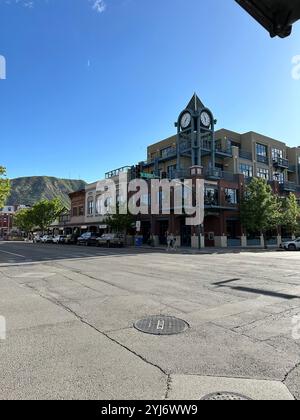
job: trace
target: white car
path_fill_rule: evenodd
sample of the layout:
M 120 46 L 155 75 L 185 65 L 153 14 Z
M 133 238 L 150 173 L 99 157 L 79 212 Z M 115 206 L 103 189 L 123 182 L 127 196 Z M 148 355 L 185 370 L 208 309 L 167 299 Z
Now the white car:
M 66 236 L 62 235 L 58 235 L 54 237 L 52 241 L 53 241 L 54 244 L 64 244 L 65 242 Z
M 53 236 L 49 235 L 44 235 L 43 237 L 42 235 L 41 242 L 42 243 L 46 244 L 49 243 L 53 243 Z
M 281 246 L 283 248 L 286 250 L 293 251 L 300 250 L 300 238 L 296 238 L 298 239 L 286 242 L 283 242 Z

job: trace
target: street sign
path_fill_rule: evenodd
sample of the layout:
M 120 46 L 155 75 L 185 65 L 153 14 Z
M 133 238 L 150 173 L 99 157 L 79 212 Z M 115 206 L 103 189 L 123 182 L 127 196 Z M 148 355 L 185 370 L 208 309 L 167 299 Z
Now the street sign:
M 149 173 L 145 173 L 141 172 L 140 177 L 144 179 L 153 179 L 157 178 L 157 176 L 153 174 Z

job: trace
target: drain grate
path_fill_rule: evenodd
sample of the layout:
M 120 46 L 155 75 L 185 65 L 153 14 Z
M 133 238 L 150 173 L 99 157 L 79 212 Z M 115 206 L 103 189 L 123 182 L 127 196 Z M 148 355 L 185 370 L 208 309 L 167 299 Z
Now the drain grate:
M 237 393 L 227 392 L 220 392 L 216 393 L 210 394 L 200 399 L 203 400 L 208 400 L 206 401 L 212 400 L 210 401 L 217 400 L 237 400 L 235 401 L 241 400 L 239 401 L 246 400 L 251 400 L 251 398 L 249 398 L 243 395 Z
M 172 335 L 179 334 L 185 331 L 190 327 L 185 321 L 174 317 L 161 315 L 159 316 L 153 316 L 142 319 L 135 322 L 134 327 L 138 330 L 142 332 L 147 334 L 158 335 Z

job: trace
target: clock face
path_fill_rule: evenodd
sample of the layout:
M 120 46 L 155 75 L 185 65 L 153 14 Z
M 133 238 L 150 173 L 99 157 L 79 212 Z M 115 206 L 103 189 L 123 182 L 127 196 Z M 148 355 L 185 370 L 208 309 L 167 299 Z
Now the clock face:
M 181 128 L 186 129 L 191 123 L 192 117 L 191 119 L 191 114 L 188 112 L 187 112 L 182 116 L 181 121 Z
M 209 114 L 207 113 L 209 112 L 204 111 L 203 113 L 202 111 L 201 118 L 201 123 L 204 125 L 202 126 L 209 127 L 211 124 L 211 118 Z

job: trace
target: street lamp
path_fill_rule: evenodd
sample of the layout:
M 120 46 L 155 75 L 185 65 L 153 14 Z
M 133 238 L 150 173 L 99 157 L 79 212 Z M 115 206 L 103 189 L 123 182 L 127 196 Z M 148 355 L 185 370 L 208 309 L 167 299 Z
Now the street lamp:
M 243 8 L 257 21 L 269 32 L 272 38 L 277 36 L 284 38 L 291 35 L 293 24 L 300 19 L 300 2 L 297 0 L 234 0 Z

